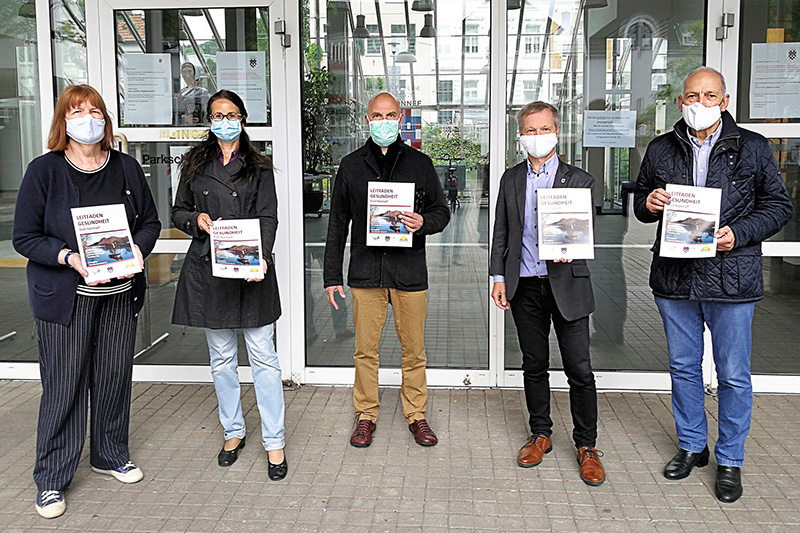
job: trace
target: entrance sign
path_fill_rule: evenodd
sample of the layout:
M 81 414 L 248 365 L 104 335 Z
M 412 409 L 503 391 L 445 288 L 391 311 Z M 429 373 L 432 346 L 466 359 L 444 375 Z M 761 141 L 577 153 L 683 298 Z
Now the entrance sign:
M 715 234 L 718 228 L 721 203 L 721 189 L 667 184 L 665 189 L 670 195 L 670 204 L 664 206 L 662 233 L 660 247 L 660 256 L 678 258 L 701 258 L 714 257 L 717 249 Z
M 216 52 L 218 88 L 233 91 L 242 98 L 248 111 L 248 123 L 267 123 L 268 96 L 266 80 L 266 56 L 264 51 L 253 51 L 251 52 Z
M 798 54 L 800 50 L 800 43 L 752 43 L 752 54 L 750 92 L 750 119 L 769 119 L 800 118 L 800 58 Z
M 636 111 L 596 111 L 586 110 L 584 114 L 584 126 L 583 147 L 613 147 L 626 148 L 635 147 Z
M 160 53 L 152 54 L 125 54 L 122 59 L 125 84 L 124 112 L 123 117 L 125 126 L 136 125 L 172 125 L 173 110 L 172 105 L 172 83 L 170 54 Z
M 593 218 L 593 209 L 591 191 L 585 188 L 542 188 L 537 190 L 537 201 L 539 256 L 545 260 L 568 259 L 594 259 Z

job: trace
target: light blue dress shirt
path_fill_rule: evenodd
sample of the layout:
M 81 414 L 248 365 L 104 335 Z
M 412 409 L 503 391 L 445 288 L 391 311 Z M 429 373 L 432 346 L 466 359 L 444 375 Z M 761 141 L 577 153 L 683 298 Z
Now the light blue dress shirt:
M 537 209 L 539 188 L 552 188 L 559 164 L 558 156 L 554 155 L 540 167 L 538 174 L 532 167 L 529 158 L 527 162 L 527 169 L 525 207 L 523 223 L 520 277 L 547 276 L 546 262 L 539 259 L 538 240 L 538 217 Z M 505 282 L 505 277 L 500 275 L 493 275 L 494 282 Z
M 715 132 L 706 138 L 702 146 L 697 138 L 688 133 L 693 152 L 693 180 L 695 186 L 702 187 L 706 187 L 709 157 L 714 145 L 720 136 L 722 128 L 721 121 Z

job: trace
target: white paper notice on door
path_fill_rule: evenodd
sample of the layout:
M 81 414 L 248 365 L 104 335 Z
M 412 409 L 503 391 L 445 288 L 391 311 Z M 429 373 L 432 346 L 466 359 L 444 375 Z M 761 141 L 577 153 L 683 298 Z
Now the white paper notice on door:
M 261 239 L 261 228 L 259 219 L 237 219 L 235 220 L 220 220 L 213 223 L 210 234 L 211 244 L 212 275 L 216 277 L 240 279 L 263 279 L 264 275 L 262 266 L 263 258 Z
M 83 266 L 89 274 L 85 279 L 86 283 L 108 280 L 141 272 L 139 261 L 136 256 L 124 204 L 112 204 L 71 209 L 74 227 L 79 247 L 79 252 Z
M 218 85 L 219 89 L 231 90 L 242 98 L 248 111 L 248 123 L 267 123 L 268 99 L 268 94 L 266 78 L 266 55 L 264 51 L 240 51 L 238 52 L 216 52 L 216 62 Z
M 667 184 L 665 189 L 670 195 L 670 205 L 664 205 L 660 257 L 687 258 L 706 258 L 715 256 L 717 247 L 715 235 L 718 228 L 721 202 L 721 189 Z
M 565 259 L 594 259 L 593 219 L 592 214 L 594 209 L 590 189 L 580 188 L 544 188 L 537 191 L 538 203 L 537 202 L 539 253 L 540 259 L 548 260 Z
M 415 183 L 389 182 L 368 182 L 368 203 L 366 236 L 367 246 L 411 247 L 413 235 L 400 220 L 399 215 L 403 212 L 412 212 L 414 199 Z
M 585 110 L 584 115 L 584 124 L 583 143 L 584 147 L 635 147 L 636 111 L 597 111 Z
M 750 84 L 750 119 L 767 119 L 800 118 L 800 112 L 800 49 L 800 43 L 752 43 L 751 79 Z
M 172 103 L 172 82 L 170 54 L 162 53 L 151 54 L 125 54 L 122 59 L 125 87 L 123 110 L 123 122 L 124 126 L 133 125 L 172 125 L 173 110 Z

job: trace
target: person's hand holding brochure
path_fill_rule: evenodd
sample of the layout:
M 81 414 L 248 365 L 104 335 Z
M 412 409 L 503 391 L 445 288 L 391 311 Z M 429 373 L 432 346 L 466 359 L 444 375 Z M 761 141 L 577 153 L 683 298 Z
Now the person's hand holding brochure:
M 82 271 L 78 270 L 88 285 L 93 285 L 117 278 L 128 278 L 143 270 L 142 254 L 134 244 L 128 224 L 125 208 L 123 204 L 115 204 L 70 209 L 78 243 Z

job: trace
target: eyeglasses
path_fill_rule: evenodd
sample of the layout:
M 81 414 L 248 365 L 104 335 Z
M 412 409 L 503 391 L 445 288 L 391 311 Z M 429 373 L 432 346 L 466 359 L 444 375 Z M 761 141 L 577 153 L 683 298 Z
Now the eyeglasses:
M 219 113 L 211 114 L 210 116 L 211 120 L 217 122 L 221 121 L 226 118 L 231 121 L 236 120 L 240 120 L 243 116 L 243 114 L 230 112 L 226 114 Z

